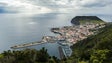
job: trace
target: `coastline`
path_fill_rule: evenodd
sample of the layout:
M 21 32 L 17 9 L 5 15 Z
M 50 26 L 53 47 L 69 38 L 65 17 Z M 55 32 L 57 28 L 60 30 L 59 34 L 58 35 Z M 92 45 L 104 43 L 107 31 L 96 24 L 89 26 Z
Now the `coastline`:
M 92 32 L 94 31 L 88 31 L 91 29 L 95 29 L 105 27 L 105 25 L 103 24 L 95 24 L 97 25 L 93 24 L 89 23 L 91 24 L 81 25 L 77 27 L 78 26 L 64 26 L 61 28 L 51 28 L 51 32 L 55 33 L 53 34 L 58 34 L 58 36 L 43 36 L 42 40 L 40 41 L 29 43 L 17 45 L 12 46 L 11 49 L 15 49 L 27 47 L 35 45 L 39 45 L 45 43 L 54 43 L 56 41 L 65 41 L 71 44 L 75 44 L 76 42 L 84 39 L 88 37 L 87 36 L 95 34 Z M 64 44 L 63 42 L 62 45 Z M 72 36 L 73 35 L 75 36 Z
M 100 28 L 106 27 L 105 26 L 105 24 L 100 23 L 102 24 L 100 24 L 96 24 L 88 23 L 84 25 L 74 26 L 65 26 L 58 28 L 51 28 L 51 32 L 56 33 L 54 34 L 59 34 L 55 36 L 43 36 L 42 40 L 37 42 L 28 43 L 19 45 L 12 46 L 11 49 L 16 49 L 28 47 L 36 45 L 38 45 L 46 43 L 56 43 L 54 42 L 59 41 L 57 43 L 61 46 L 61 50 L 59 46 L 58 50 L 59 48 L 60 57 L 61 59 L 65 57 L 66 57 L 66 58 L 71 56 L 72 52 L 71 48 L 69 47 L 72 46 L 74 44 L 75 44 L 79 41 L 85 39 L 89 36 L 92 35 L 97 34 L 97 30 Z M 65 47 L 68 46 L 67 48 Z M 95 31 L 92 31 L 93 30 Z

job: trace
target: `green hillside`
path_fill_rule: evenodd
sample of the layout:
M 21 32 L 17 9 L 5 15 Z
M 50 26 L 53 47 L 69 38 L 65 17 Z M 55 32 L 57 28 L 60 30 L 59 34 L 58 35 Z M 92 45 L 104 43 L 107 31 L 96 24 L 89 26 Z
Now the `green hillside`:
M 96 35 L 91 36 L 86 39 L 76 43 L 76 44 L 72 46 L 73 52 L 72 56 L 68 59 L 70 60 L 67 60 L 67 62 L 72 63 L 76 62 L 77 63 L 112 63 L 112 24 L 107 24 L 105 28 L 101 29 L 99 29 L 99 33 Z
M 96 24 L 101 23 L 105 23 L 103 20 L 96 16 L 77 16 L 73 18 L 71 22 L 71 23 L 76 25 L 89 23 L 95 23 Z

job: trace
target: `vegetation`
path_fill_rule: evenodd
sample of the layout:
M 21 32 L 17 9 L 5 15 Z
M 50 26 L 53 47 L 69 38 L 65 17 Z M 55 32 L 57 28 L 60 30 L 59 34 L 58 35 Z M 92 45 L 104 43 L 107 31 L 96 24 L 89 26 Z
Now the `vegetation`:
M 34 49 L 27 49 L 23 50 L 19 51 L 21 50 L 15 51 L 10 51 L 12 50 L 5 51 L 1 54 L 0 55 L 0 63 L 58 63 L 58 59 L 57 58 L 53 56 L 54 57 L 50 57 L 49 54 L 48 54 L 46 49 L 44 48 L 42 48 L 42 49 L 38 51 Z
M 71 59 L 72 62 L 70 63 L 75 63 L 73 62 L 80 63 L 112 63 L 112 24 L 107 24 L 105 28 L 101 29 L 99 29 L 99 33 L 96 35 L 95 35 L 88 37 L 88 38 L 76 43 L 76 44 L 72 46 L 73 52 L 72 56 L 67 60 L 70 61 Z
M 105 22 L 96 16 L 76 16 L 76 17 L 72 19 L 71 23 L 77 25 L 89 23 L 95 23 L 96 24 L 101 23 L 105 23 Z
M 85 20 L 87 21 L 83 20 L 80 20 L 80 24 L 92 23 L 98 24 L 102 22 L 103 24 L 103 21 L 97 20 Z

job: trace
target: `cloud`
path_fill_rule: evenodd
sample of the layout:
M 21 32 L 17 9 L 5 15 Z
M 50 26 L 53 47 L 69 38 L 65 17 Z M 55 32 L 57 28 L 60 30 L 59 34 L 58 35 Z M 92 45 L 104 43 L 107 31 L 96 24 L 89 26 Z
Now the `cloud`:
M 26 2 L 31 4 L 34 5 L 39 6 L 43 6 L 49 8 L 55 12 L 61 12 L 59 11 L 64 12 L 69 12 L 69 10 L 74 10 L 72 11 L 77 10 L 89 8 L 91 9 L 91 7 L 96 7 L 94 8 L 101 7 L 106 7 L 106 6 L 111 4 L 112 2 L 112 1 L 108 0 L 21 0 L 22 2 Z
M 0 1 L 0 6 L 6 6 L 8 4 L 1 2 Z
M 37 13 L 42 13 L 51 12 L 51 10 L 45 7 L 36 5 L 33 5 L 29 3 L 18 1 L 15 1 L 11 2 L 2 2 L 0 3 L 0 7 L 2 10 L 14 12 L 19 13 L 34 13 L 32 12 Z M 6 5 L 3 4 L 8 4 Z M 2 3 L 2 4 L 1 5 L 1 3 Z
M 7 9 L 10 7 L 8 7 L 8 3 L 4 2 L 0 2 L 0 13 L 11 13 L 16 11 L 12 11 L 11 9 Z
M 79 2 L 83 5 L 81 6 L 90 7 L 103 7 L 108 5 L 112 3 L 112 1 L 108 0 L 82 0 Z
M 20 13 L 52 13 L 50 12 L 57 13 L 80 13 L 78 14 L 83 13 L 83 14 L 86 13 L 94 13 L 92 14 L 96 13 L 105 14 L 103 13 L 108 14 L 112 11 L 109 10 L 112 10 L 110 7 L 111 6 L 112 6 L 111 2 L 112 4 L 112 1 L 110 0 L 18 0 L 14 1 L 10 1 L 12 2 L 8 1 L 5 1 L 1 3 L 0 2 L 0 7 L 3 12 L 3 10 L 8 11 Z

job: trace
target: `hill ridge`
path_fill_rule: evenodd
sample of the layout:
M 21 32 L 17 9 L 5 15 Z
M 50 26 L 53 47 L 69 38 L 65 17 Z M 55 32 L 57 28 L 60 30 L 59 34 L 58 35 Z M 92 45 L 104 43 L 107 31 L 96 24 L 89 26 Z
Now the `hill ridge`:
M 89 22 L 90 23 L 104 23 L 104 21 L 98 17 L 96 16 L 78 16 L 74 17 L 71 21 L 71 22 L 74 26 L 75 25 L 85 24 Z

